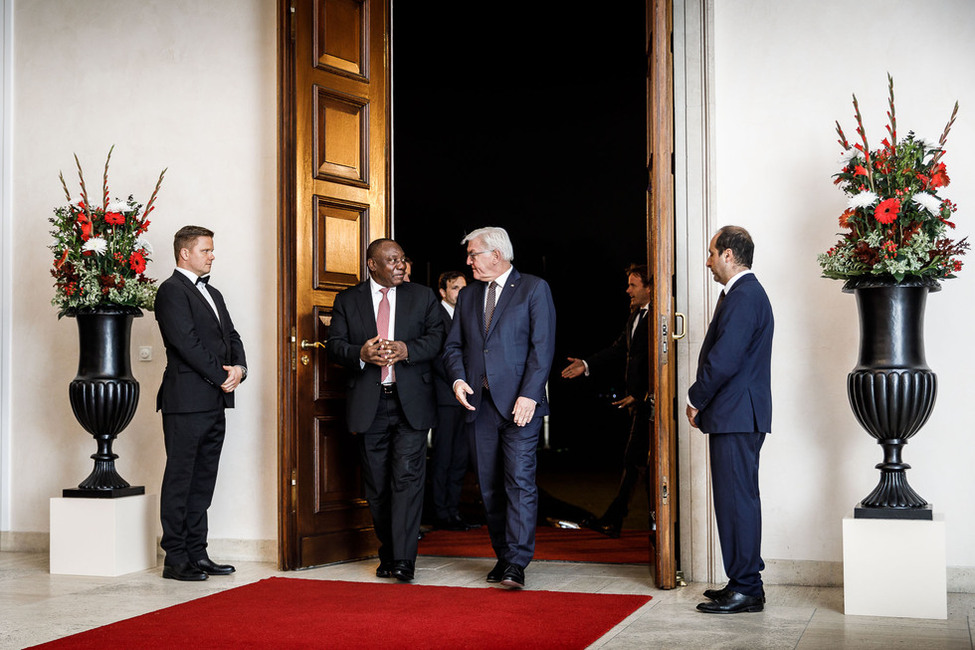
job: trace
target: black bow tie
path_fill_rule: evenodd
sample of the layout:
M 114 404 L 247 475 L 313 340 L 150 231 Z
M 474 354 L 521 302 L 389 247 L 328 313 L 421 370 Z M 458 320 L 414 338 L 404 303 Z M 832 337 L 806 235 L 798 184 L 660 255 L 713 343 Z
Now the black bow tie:
M 209 276 L 204 276 L 206 277 L 198 277 L 196 281 L 196 285 L 201 285 L 199 284 L 207 285 L 209 281 Z

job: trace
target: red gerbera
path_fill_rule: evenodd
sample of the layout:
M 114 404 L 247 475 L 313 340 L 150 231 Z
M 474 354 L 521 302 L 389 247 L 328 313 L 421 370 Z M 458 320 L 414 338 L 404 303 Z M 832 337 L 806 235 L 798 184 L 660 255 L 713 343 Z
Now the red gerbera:
M 897 218 L 901 205 L 899 200 L 895 198 L 890 198 L 881 202 L 876 209 L 874 215 L 878 222 L 886 225 L 894 222 Z
M 105 212 L 105 219 L 106 223 L 113 225 L 123 225 L 125 222 L 125 217 L 123 214 L 116 212 Z
M 146 268 L 146 262 L 144 257 L 141 252 L 137 251 L 131 254 L 129 258 L 129 267 L 137 273 L 142 273 Z

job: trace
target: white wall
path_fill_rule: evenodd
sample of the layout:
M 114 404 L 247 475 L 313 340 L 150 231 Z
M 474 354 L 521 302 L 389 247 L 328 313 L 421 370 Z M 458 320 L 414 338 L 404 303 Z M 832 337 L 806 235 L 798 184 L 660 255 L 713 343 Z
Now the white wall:
M 945 162 L 952 181 L 944 194 L 958 204 L 956 237 L 971 236 L 975 211 L 975 89 L 970 70 L 975 58 L 975 4 L 967 0 L 886 1 L 716 0 L 713 5 L 714 39 L 715 225 L 734 223 L 748 228 L 757 242 L 754 269 L 768 290 L 777 321 L 773 355 L 773 432 L 763 450 L 761 477 L 764 512 L 763 554 L 767 560 L 842 561 L 841 519 L 877 484 L 882 450 L 855 421 L 846 397 L 845 378 L 856 362 L 859 332 L 854 296 L 841 293 L 841 282 L 821 279 L 816 256 L 834 244 L 845 197 L 832 183 L 840 152 L 833 121 L 838 120 L 851 140 L 856 135 L 850 94 L 857 93 L 872 149 L 880 145 L 886 123 L 887 71 L 894 76 L 898 132 L 939 137 L 957 98 L 962 106 L 946 147 Z M 904 450 L 910 484 L 947 520 L 947 564 L 953 568 L 956 588 L 972 589 L 957 582 L 975 567 L 975 480 L 970 407 L 975 388 L 975 348 L 969 335 L 975 312 L 975 254 L 955 280 L 945 281 L 942 292 L 929 295 L 926 323 L 927 363 L 938 374 L 939 394 L 932 418 Z
M 276 47 L 275 4 L 270 0 L 29 0 L 14 1 L 13 163 L 12 249 L 12 379 L 10 391 L 11 491 L 3 497 L 10 510 L 10 532 L 48 532 L 49 499 L 84 479 L 92 467 L 93 439 L 74 421 L 66 390 L 77 370 L 77 329 L 73 319 L 58 320 L 51 299 L 49 217 L 54 206 L 65 203 L 57 173 L 62 170 L 74 196 L 79 188 L 72 153 L 79 155 L 91 193 L 98 195 L 106 152 L 115 144 L 109 178 L 111 194 L 147 201 L 160 169 L 169 167 L 147 234 L 156 251 L 147 274 L 162 281 L 173 271 L 172 234 L 190 222 L 216 230 L 213 283 L 223 291 L 248 354 L 249 378 L 238 392 L 238 408 L 228 412 L 228 429 L 210 522 L 211 540 L 247 540 L 243 548 L 228 548 L 220 557 L 261 553 L 273 558 L 276 535 L 276 202 Z M 118 471 L 129 481 L 158 494 L 165 459 L 159 414 L 155 413 L 155 395 L 165 364 L 165 353 L 151 312 L 134 324 L 132 346 L 153 345 L 153 361 L 132 364 L 142 392 L 137 415 L 115 444 Z

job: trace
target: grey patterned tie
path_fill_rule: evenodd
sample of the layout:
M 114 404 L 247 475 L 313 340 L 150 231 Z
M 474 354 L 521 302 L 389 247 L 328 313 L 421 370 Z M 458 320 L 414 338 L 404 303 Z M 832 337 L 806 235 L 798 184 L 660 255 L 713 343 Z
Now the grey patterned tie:
M 484 321 L 485 325 L 485 336 L 489 330 L 496 304 L 496 294 L 497 282 L 492 281 L 489 285 L 485 307 Z
M 484 319 L 485 327 L 485 337 L 489 330 L 496 304 L 496 293 L 497 283 L 492 280 L 489 285 L 485 307 Z M 489 385 L 486 373 L 481 384 L 485 390 L 489 390 Z

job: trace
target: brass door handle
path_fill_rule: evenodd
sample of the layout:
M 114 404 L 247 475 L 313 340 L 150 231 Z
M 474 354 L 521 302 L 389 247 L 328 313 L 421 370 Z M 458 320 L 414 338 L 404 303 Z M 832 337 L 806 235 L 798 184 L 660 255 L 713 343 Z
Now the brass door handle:
M 312 342 L 306 340 L 302 340 L 300 344 L 301 349 L 307 349 L 319 347 L 320 348 L 326 348 L 326 343 L 316 341 Z
M 683 313 L 675 312 L 675 330 L 676 328 L 676 322 L 679 318 L 681 328 L 679 334 L 675 331 L 672 335 L 673 340 L 678 340 L 683 339 L 686 335 L 686 317 Z

